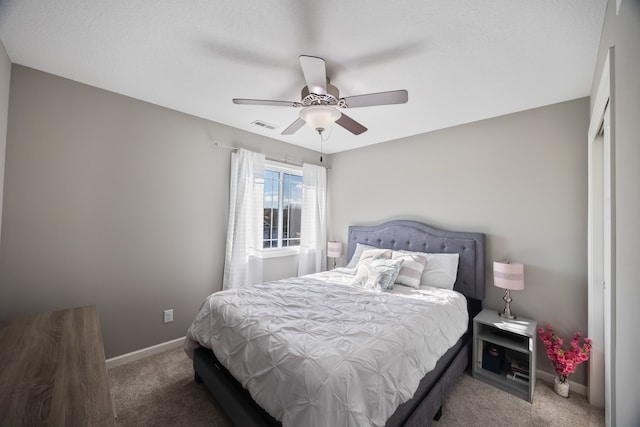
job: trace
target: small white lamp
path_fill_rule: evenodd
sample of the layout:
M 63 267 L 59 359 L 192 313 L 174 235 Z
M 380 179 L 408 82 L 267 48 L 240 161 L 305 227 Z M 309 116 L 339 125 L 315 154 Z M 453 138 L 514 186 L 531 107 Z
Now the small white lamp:
M 336 259 L 340 257 L 342 254 L 342 245 L 340 242 L 334 241 L 328 241 L 327 244 L 327 256 L 331 258 L 333 258 L 333 266 L 332 266 L 335 270 L 336 264 Z
M 495 286 L 506 290 L 503 299 L 505 302 L 505 306 L 504 311 L 500 314 L 503 318 L 512 320 L 517 318 L 512 313 L 510 309 L 510 304 L 512 301 L 510 294 L 510 290 L 520 290 L 524 289 L 524 266 L 520 263 L 511 263 L 508 261 L 504 262 L 493 262 L 494 280 L 494 284 Z

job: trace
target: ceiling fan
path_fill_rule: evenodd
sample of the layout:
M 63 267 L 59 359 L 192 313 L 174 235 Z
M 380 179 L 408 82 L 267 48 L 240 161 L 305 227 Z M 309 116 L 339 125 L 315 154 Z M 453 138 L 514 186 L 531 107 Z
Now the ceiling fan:
M 326 72 L 325 61 L 319 57 L 300 55 L 299 60 L 304 76 L 307 85 L 301 90 L 301 101 L 285 101 L 233 98 L 233 104 L 258 105 L 279 106 L 301 108 L 298 118 L 280 134 L 289 135 L 293 134 L 306 124 L 321 134 L 331 126 L 334 122 L 355 135 L 365 132 L 367 128 L 337 109 L 343 109 L 406 103 L 408 99 L 408 92 L 404 90 L 399 90 L 359 95 L 340 98 L 338 89 L 330 84 Z

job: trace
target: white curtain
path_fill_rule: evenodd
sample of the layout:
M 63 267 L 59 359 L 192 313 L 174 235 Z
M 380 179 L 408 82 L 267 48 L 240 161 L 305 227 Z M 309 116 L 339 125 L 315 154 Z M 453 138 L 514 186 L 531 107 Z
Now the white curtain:
M 326 270 L 326 169 L 320 166 L 303 164 L 303 184 L 301 218 L 301 233 L 298 275 L 310 274 Z
M 242 149 L 238 149 L 237 153 L 232 153 L 231 162 L 229 217 L 223 283 L 223 289 L 230 289 L 252 284 L 262 283 L 263 264 L 262 259 L 263 235 L 263 203 L 265 155 Z

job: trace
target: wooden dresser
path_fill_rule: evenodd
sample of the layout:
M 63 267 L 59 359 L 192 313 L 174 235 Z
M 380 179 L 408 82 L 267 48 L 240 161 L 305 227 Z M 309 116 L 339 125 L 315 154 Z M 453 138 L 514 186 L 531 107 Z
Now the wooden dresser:
M 83 307 L 34 315 L 0 323 L 0 426 L 48 425 L 53 426 L 116 426 L 106 367 L 100 323 L 95 306 Z

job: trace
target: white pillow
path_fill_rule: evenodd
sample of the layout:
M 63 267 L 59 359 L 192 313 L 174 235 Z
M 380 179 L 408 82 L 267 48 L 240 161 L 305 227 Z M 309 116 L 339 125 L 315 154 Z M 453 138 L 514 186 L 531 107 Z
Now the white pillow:
M 377 249 L 376 247 L 359 243 L 358 242 L 355 250 L 349 263 L 344 267 L 353 269 L 357 267 L 358 262 L 364 250 L 373 249 Z
M 365 259 L 361 259 L 358 265 L 356 274 L 352 284 L 355 286 L 378 291 L 382 291 L 392 289 L 395 281 L 399 273 L 404 260 L 400 259 L 374 258 L 369 258 Z
M 392 254 L 392 250 L 388 249 L 381 249 L 375 248 L 373 249 L 368 249 L 363 251 L 358 262 L 359 265 L 362 261 L 376 259 L 376 258 L 391 259 Z
M 456 279 L 459 260 L 459 254 L 432 253 L 427 255 L 427 262 L 420 280 L 420 285 L 424 285 L 447 289 L 453 289 Z
M 401 269 L 395 283 L 415 288 L 419 288 L 422 274 L 428 261 L 428 256 L 422 253 L 405 251 L 393 251 L 391 258 L 394 259 L 401 259 L 404 261 Z

